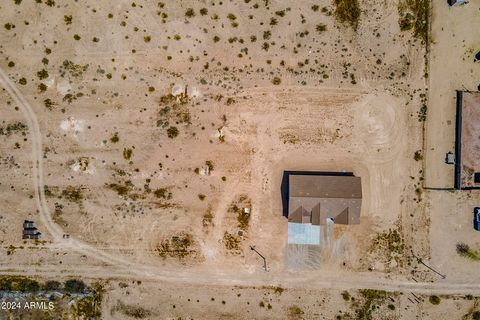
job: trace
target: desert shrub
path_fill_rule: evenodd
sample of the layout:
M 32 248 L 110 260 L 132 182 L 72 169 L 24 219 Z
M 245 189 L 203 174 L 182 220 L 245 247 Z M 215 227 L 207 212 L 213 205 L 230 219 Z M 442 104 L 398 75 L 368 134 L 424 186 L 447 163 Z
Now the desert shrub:
M 456 248 L 456 252 L 461 256 L 467 258 L 471 260 L 476 261 L 480 260 L 480 256 L 479 256 L 478 252 L 470 248 L 468 244 L 462 243 L 457 243 Z
M 150 311 L 138 306 L 133 306 L 123 305 L 119 307 L 120 312 L 124 314 L 129 317 L 137 319 L 142 319 L 146 318 L 151 315 Z
M 272 84 L 277 85 L 279 85 L 281 83 L 281 79 L 278 77 L 274 77 L 272 80 Z
M 293 319 L 300 319 L 304 312 L 301 308 L 296 305 L 293 305 L 288 308 L 288 316 Z
M 83 281 L 76 279 L 71 279 L 64 282 L 64 290 L 69 293 L 84 293 L 87 287 Z
M 202 194 L 198 194 L 198 198 L 202 201 L 206 198 L 206 195 Z
M 223 241 L 225 246 L 227 250 L 240 250 L 240 245 L 241 241 L 240 237 L 235 235 L 228 232 L 225 232 L 224 234 Z
M 96 283 L 93 287 L 93 295 L 85 297 L 77 301 L 73 307 L 72 307 L 74 314 L 77 318 L 84 319 L 101 319 L 101 311 L 104 289 L 102 283 Z
M 175 257 L 180 259 L 184 258 L 194 252 L 191 248 L 194 243 L 193 236 L 188 233 L 182 232 L 173 236 L 169 239 L 165 239 L 157 246 L 156 250 L 162 258 L 166 258 L 167 256 L 171 257 Z
M 127 160 L 131 159 L 131 158 L 133 154 L 133 150 L 129 148 L 124 148 L 123 152 L 123 156 L 125 160 Z
M 480 320 L 480 311 L 475 311 L 474 313 L 473 311 L 472 318 L 474 320 Z
M 130 187 L 126 185 L 123 185 L 115 183 L 105 184 L 106 187 L 116 192 L 118 195 L 123 196 L 127 195 L 129 193 L 130 189 Z
M 161 188 L 157 189 L 153 192 L 156 197 L 158 198 L 167 199 L 171 199 L 172 197 L 172 193 L 166 188 Z
M 9 136 L 12 134 L 20 133 L 18 134 L 26 135 L 27 129 L 28 131 L 28 126 L 22 122 L 16 122 L 10 123 L 5 127 L 0 127 L 0 135 L 4 135 Z
M 68 25 L 72 24 L 72 15 L 64 15 L 64 21 L 66 25 Z
M 208 9 L 206 8 L 201 8 L 200 11 L 199 11 L 202 16 L 204 16 L 208 14 Z
M 172 126 L 167 129 L 167 134 L 168 138 L 171 138 L 172 139 L 178 136 L 179 132 L 178 128 L 174 126 Z
M 424 103 L 420 109 L 417 114 L 418 116 L 418 120 L 419 122 L 423 122 L 426 121 L 427 114 L 427 110 L 428 110 L 426 105 Z
M 434 295 L 433 295 L 429 297 L 429 302 L 434 305 L 439 305 L 441 301 L 441 300 L 438 296 Z
M 349 301 L 351 297 L 348 291 L 343 291 L 341 294 L 343 299 L 346 301 Z
M 18 80 L 19 84 L 24 85 L 28 84 L 27 83 L 27 82 L 26 78 L 23 77 Z
M 80 202 L 83 200 L 82 187 L 68 186 L 62 191 L 61 195 L 63 197 L 69 201 L 74 202 Z
M 189 18 L 190 18 L 195 16 L 195 12 L 193 8 L 188 8 L 185 13 L 185 16 Z
M 321 23 L 319 24 L 317 24 L 316 27 L 316 31 L 319 33 L 325 32 L 327 30 L 327 26 L 325 24 Z
M 333 5 L 334 3 L 335 9 L 334 13 L 336 19 L 342 23 L 347 23 L 351 25 L 354 30 L 356 30 L 358 26 L 359 21 L 361 12 L 358 0 L 333 0 Z
M 119 140 L 118 132 L 115 132 L 113 136 L 110 138 L 110 142 L 115 143 L 117 143 Z
M 49 75 L 48 72 L 44 69 L 41 70 L 37 72 L 37 77 L 41 80 L 48 78 Z
M 204 215 L 203 215 L 202 219 L 202 223 L 203 227 L 208 227 L 212 225 L 213 225 L 213 220 L 214 216 L 210 207 Z
M 76 33 L 73 37 L 74 39 L 78 41 L 79 40 L 82 38 L 77 34 Z
M 40 83 L 37 87 L 37 88 L 39 91 L 40 92 L 45 92 L 47 90 L 47 86 L 43 83 Z
M 414 159 L 415 161 L 419 161 L 423 160 L 423 156 L 420 150 L 417 150 L 414 154 Z
M 399 21 L 399 26 L 401 31 L 406 31 L 410 30 L 414 27 L 415 21 L 415 16 L 408 12 L 401 17 Z

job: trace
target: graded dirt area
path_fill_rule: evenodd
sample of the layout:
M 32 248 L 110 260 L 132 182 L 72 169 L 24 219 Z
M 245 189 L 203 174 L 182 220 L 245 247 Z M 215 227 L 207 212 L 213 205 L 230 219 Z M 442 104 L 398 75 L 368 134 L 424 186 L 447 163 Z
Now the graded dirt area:
M 131 306 L 144 306 L 147 318 L 192 317 L 247 318 L 254 314 L 261 318 L 350 318 L 359 310 L 371 312 L 372 301 L 382 301 L 382 308 L 393 320 L 416 303 L 394 294 L 366 292 L 367 305 L 361 308 L 340 292 L 346 288 L 398 289 L 388 283 L 395 280 L 402 292 L 415 289 L 460 290 L 456 283 L 427 283 L 439 278 L 419 262 L 429 261 L 431 242 L 439 233 L 430 234 L 430 219 L 437 223 L 429 192 L 424 191 L 423 135 L 426 97 L 424 38 L 412 29 L 399 27 L 406 10 L 414 11 L 407 2 L 361 1 L 358 25 L 340 21 L 335 5 L 329 1 L 188 1 L 176 2 L 138 1 L 12 1 L 1 2 L 0 67 L 0 105 L 1 235 L 0 270 L 6 274 L 86 276 L 99 279 L 120 277 L 149 284 L 145 286 L 110 284 L 102 309 L 104 318 L 120 319 Z M 280 186 L 283 170 L 347 171 L 361 177 L 363 194 L 360 225 L 334 227 L 332 244 L 311 271 L 291 271 L 286 264 L 287 221 L 282 215 Z M 44 236 L 41 242 L 21 240 L 23 219 L 35 220 Z M 272 292 L 262 286 L 284 286 L 287 293 Z M 425 313 L 422 307 L 415 307 L 404 318 Z M 267 259 L 267 273 L 262 259 L 251 249 L 252 245 Z M 336 288 L 330 292 L 321 291 L 321 287 Z M 437 255 L 436 246 L 431 258 L 443 259 Z M 337 308 L 338 301 L 350 309 Z M 256 309 L 240 308 L 251 303 Z

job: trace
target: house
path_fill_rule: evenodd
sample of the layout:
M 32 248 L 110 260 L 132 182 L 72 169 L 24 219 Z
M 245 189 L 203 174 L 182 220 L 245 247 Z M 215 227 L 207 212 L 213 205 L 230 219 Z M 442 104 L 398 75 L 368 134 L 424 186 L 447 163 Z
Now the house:
M 297 245 L 320 245 L 321 233 L 322 226 L 337 224 L 351 225 L 360 223 L 360 215 L 362 198 L 361 177 L 355 177 L 353 173 L 335 172 L 284 171 L 282 189 L 283 215 L 288 219 L 288 244 Z
M 33 239 L 37 240 L 42 238 L 42 235 L 38 230 L 35 225 L 34 221 L 26 220 L 24 220 L 23 227 L 22 239 Z
M 331 218 L 336 224 L 359 224 L 362 194 L 360 177 L 356 177 L 352 175 L 314 175 L 302 174 L 302 175 L 289 175 L 289 192 L 288 221 L 296 223 L 310 223 L 314 225 L 323 225 L 327 223 L 327 218 Z

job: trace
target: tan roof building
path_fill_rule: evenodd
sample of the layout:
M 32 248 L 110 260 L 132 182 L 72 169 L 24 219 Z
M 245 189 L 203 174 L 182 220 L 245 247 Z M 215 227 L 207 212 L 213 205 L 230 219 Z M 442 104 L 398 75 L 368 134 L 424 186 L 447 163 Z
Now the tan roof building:
M 337 224 L 359 224 L 362 197 L 361 178 L 350 175 L 322 175 L 314 174 L 310 175 L 306 174 L 289 174 L 288 221 L 298 223 L 310 223 L 314 225 L 321 225 L 326 224 L 327 218 L 332 218 Z

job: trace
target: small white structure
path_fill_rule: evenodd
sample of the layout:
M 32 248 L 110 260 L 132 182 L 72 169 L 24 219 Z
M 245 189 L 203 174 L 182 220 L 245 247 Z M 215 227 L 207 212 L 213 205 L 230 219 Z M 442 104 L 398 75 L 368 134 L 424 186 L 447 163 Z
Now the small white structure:
M 455 154 L 451 153 L 453 152 L 448 152 L 446 155 L 445 162 L 448 164 L 455 164 Z

